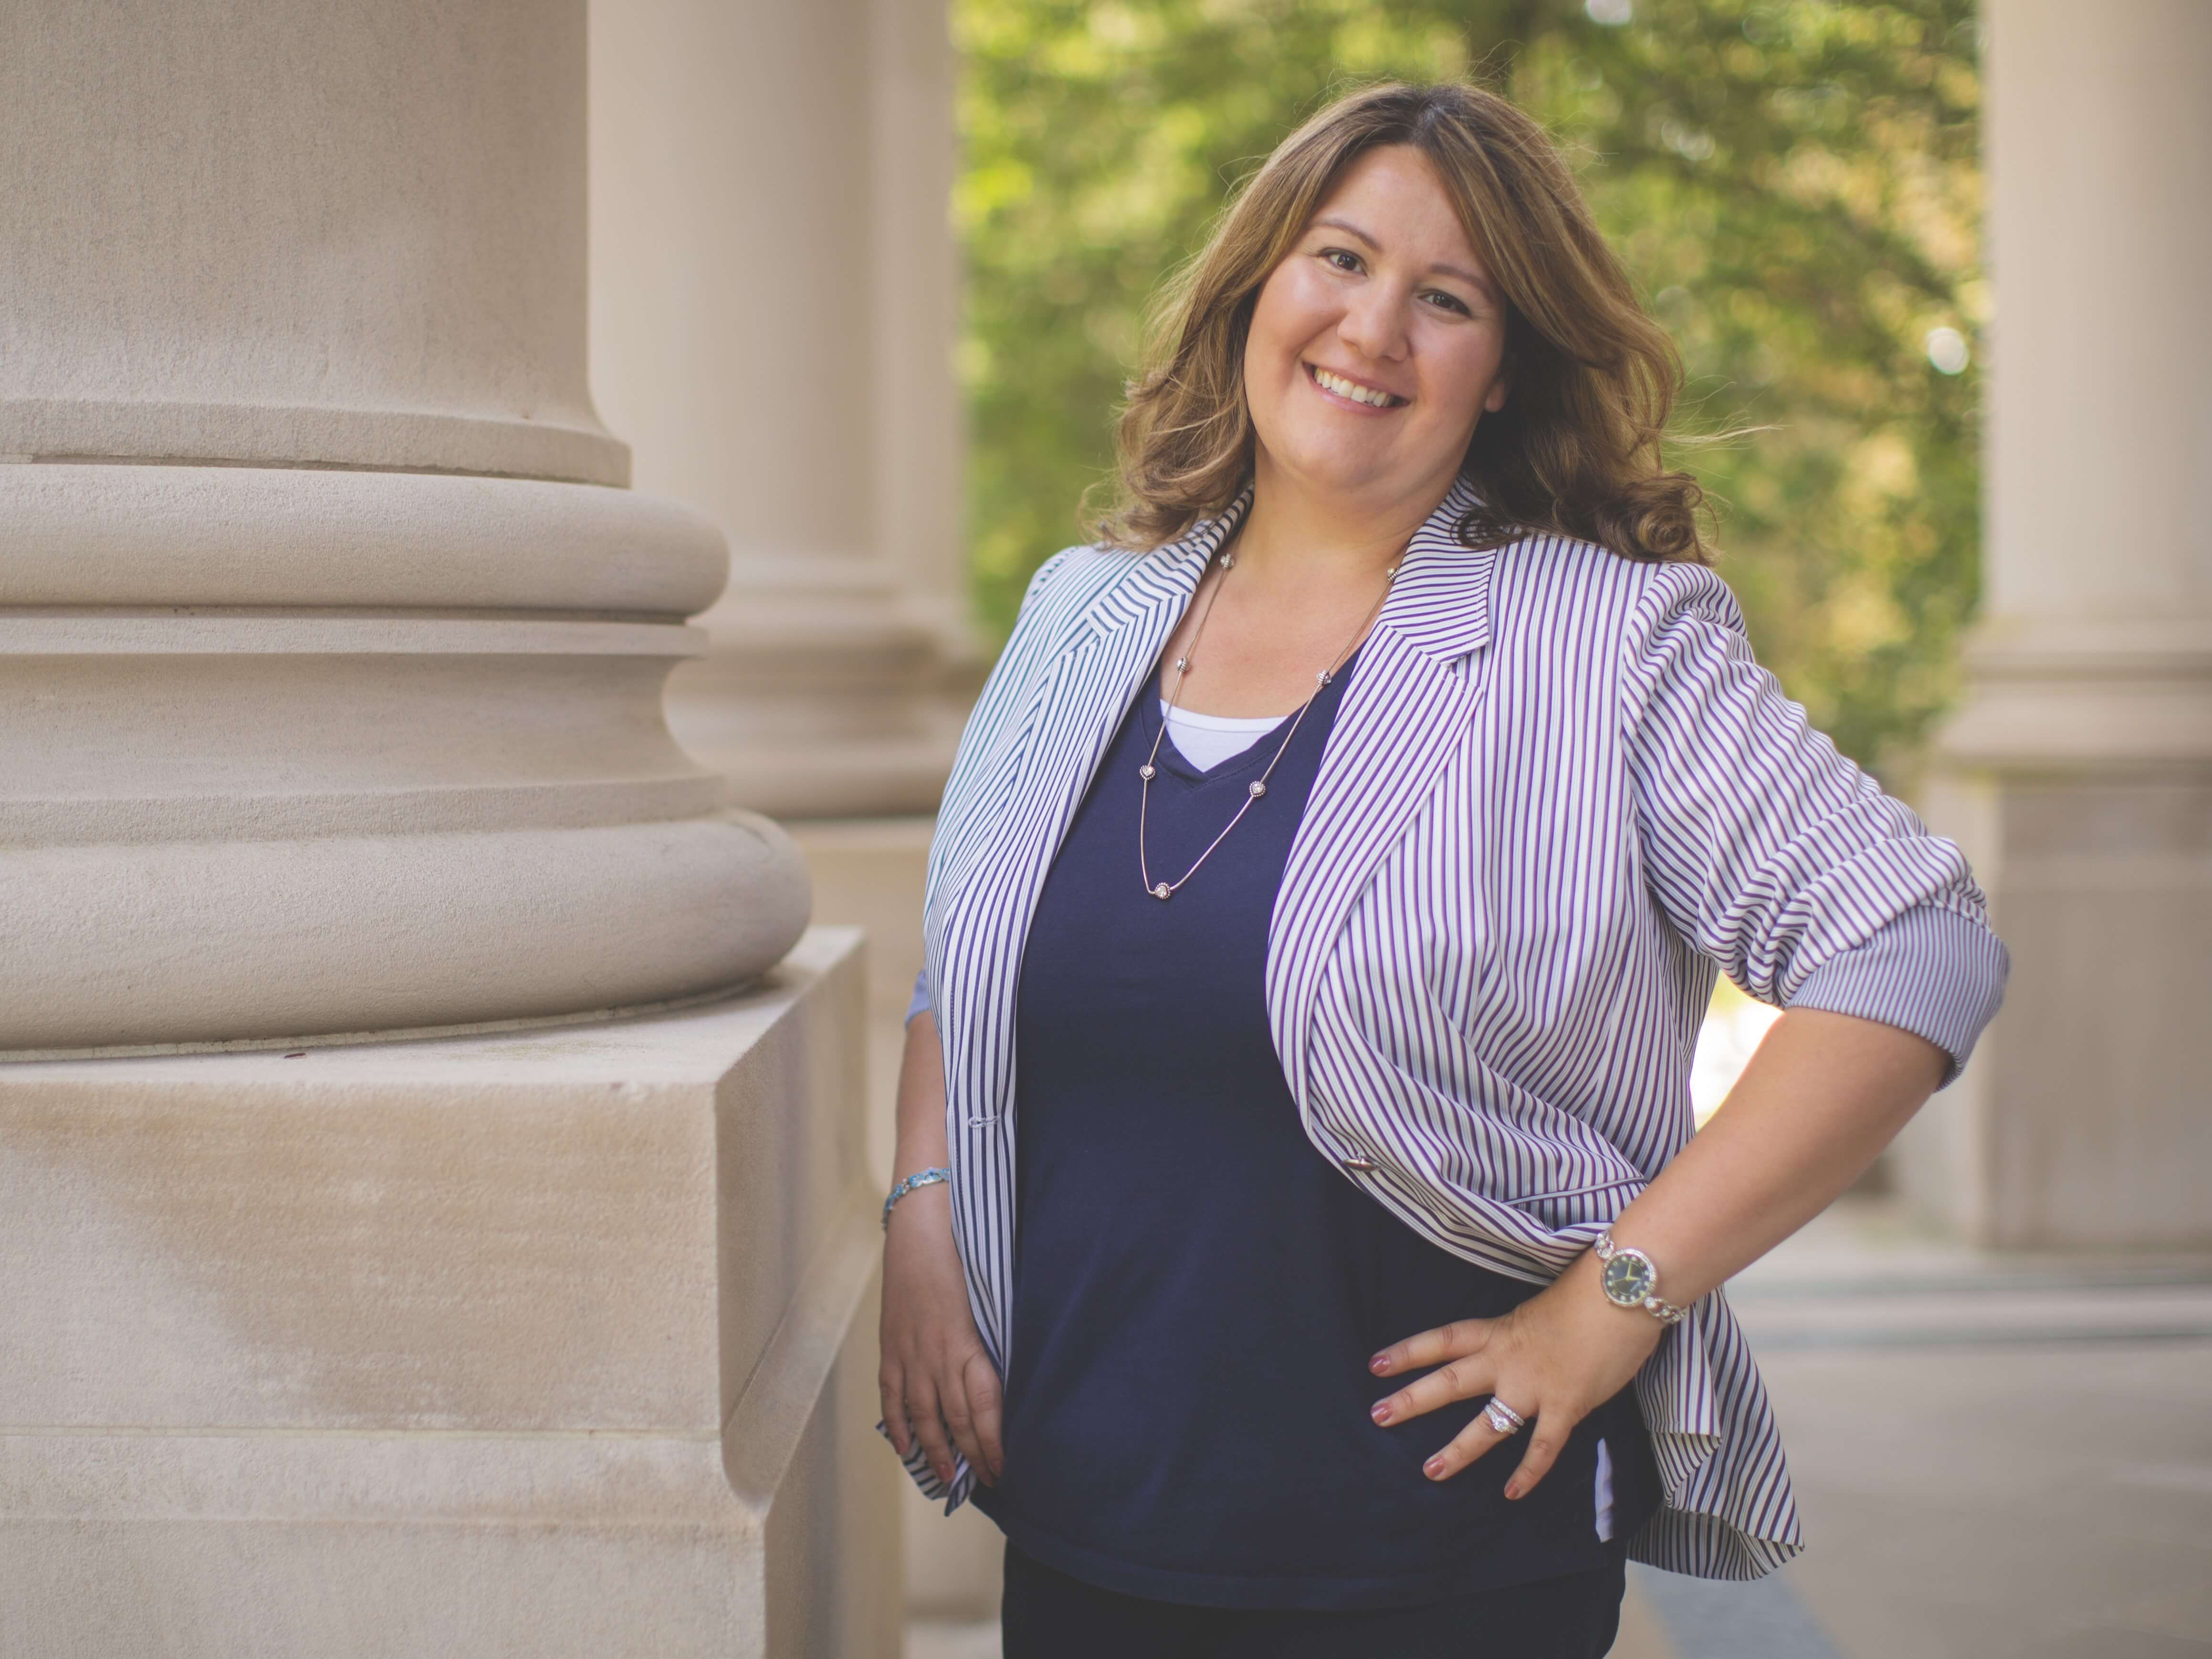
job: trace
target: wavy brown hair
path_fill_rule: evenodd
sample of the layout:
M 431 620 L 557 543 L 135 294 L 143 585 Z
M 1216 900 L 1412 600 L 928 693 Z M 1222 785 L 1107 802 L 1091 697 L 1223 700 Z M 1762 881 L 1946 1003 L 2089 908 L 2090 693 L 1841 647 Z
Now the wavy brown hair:
M 1255 436 L 1243 389 L 1243 350 L 1258 293 L 1352 162 L 1376 146 L 1407 144 L 1425 154 L 1507 304 L 1504 408 L 1480 416 L 1461 468 L 1483 503 L 1459 528 L 1468 545 L 1493 546 L 1534 531 L 1567 533 L 1640 561 L 1705 561 L 1698 525 L 1702 493 L 1688 473 L 1665 469 L 1660 447 L 1683 373 L 1671 340 L 1639 303 L 1626 273 L 1598 230 L 1570 169 L 1541 127 L 1504 99 L 1469 83 L 1382 84 L 1353 93 L 1314 116 L 1281 143 L 1226 209 L 1206 246 L 1169 284 L 1156 311 L 1146 369 L 1133 385 L 1118 426 L 1119 499 L 1093 528 L 1110 545 L 1151 550 L 1226 507 L 1252 474 Z

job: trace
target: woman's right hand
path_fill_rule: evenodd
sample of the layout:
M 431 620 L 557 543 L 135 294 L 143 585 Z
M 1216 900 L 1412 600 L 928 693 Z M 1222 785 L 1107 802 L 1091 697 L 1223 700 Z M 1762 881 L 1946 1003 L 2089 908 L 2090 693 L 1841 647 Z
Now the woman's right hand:
M 879 1386 L 884 1425 L 902 1459 L 918 1441 L 940 1480 L 953 1480 L 952 1450 L 956 1447 L 981 1480 L 995 1486 L 1003 1467 L 1000 1382 L 975 1326 L 951 1226 L 949 1186 L 939 1182 L 912 1190 L 891 1208 L 887 1223 L 882 1294 Z M 947 1164 L 942 1051 L 933 1014 L 922 1013 L 909 1020 L 897 1092 L 897 1176 Z
M 957 1447 L 982 1481 L 995 1486 L 1004 1463 L 1000 1437 L 1002 1389 L 972 1317 L 963 1267 L 951 1231 L 950 1196 L 942 1183 L 915 1190 L 893 1207 L 886 1239 L 882 1299 L 880 1386 L 884 1421 L 902 1457 L 918 1439 L 939 1479 L 949 1484 L 953 1477 L 951 1448 Z

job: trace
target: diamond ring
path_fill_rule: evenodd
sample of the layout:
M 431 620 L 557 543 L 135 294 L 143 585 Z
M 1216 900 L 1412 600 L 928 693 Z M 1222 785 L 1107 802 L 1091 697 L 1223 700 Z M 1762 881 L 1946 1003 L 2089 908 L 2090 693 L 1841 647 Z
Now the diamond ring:
M 1483 1408 L 1483 1414 L 1489 1424 L 1499 1435 L 1510 1437 L 1526 1426 L 1526 1419 L 1497 1397 L 1492 1397 Z

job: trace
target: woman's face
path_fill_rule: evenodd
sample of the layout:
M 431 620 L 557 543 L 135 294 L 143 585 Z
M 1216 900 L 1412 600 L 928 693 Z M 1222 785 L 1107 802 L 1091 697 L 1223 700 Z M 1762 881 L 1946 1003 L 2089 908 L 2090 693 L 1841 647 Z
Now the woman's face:
M 1278 468 L 1314 493 L 1358 498 L 1366 506 L 1443 492 L 1456 472 L 1480 414 L 1503 407 L 1506 307 L 1424 155 L 1408 145 L 1378 147 L 1358 158 L 1322 203 L 1297 244 L 1262 285 L 1249 326 L 1243 368 L 1245 391 L 1257 434 L 1262 476 Z

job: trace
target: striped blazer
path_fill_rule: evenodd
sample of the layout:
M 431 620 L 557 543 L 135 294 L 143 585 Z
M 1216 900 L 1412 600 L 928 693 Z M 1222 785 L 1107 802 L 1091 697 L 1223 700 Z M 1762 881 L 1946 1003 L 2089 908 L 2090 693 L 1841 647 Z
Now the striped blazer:
M 1348 687 L 1286 866 L 1271 923 L 1265 990 L 1276 1048 L 1310 1140 L 1376 1200 L 1434 1243 L 1488 1268 L 1538 1283 L 1559 1275 L 1692 1134 L 1690 1061 L 1717 968 L 1763 1000 L 1862 1013 L 1923 1031 L 1962 1060 L 2001 991 L 2005 962 L 1964 860 L 1840 756 L 1752 659 L 1729 590 L 1703 567 L 1639 563 L 1553 536 L 1471 551 L 1455 532 L 1474 498 L 1462 484 L 1413 537 Z M 1245 501 L 1149 555 L 1071 548 L 1040 569 L 959 745 L 930 855 L 926 927 L 927 975 L 944 1049 L 954 1224 L 981 1337 L 1004 1375 L 1022 1363 L 1009 1349 L 1015 1204 L 1014 1010 L 1024 940 L 1048 868 L 1112 737 Z M 1667 1334 L 1635 1383 L 1665 1485 L 1665 1508 L 1632 1547 L 1653 1565 L 1715 1577 L 1759 1577 L 1802 1547 L 1775 1422 L 1743 1335 L 1717 1291 Z M 963 1461 L 947 1486 L 917 1451 L 907 1463 L 924 1490 L 957 1507 L 973 1486 Z

